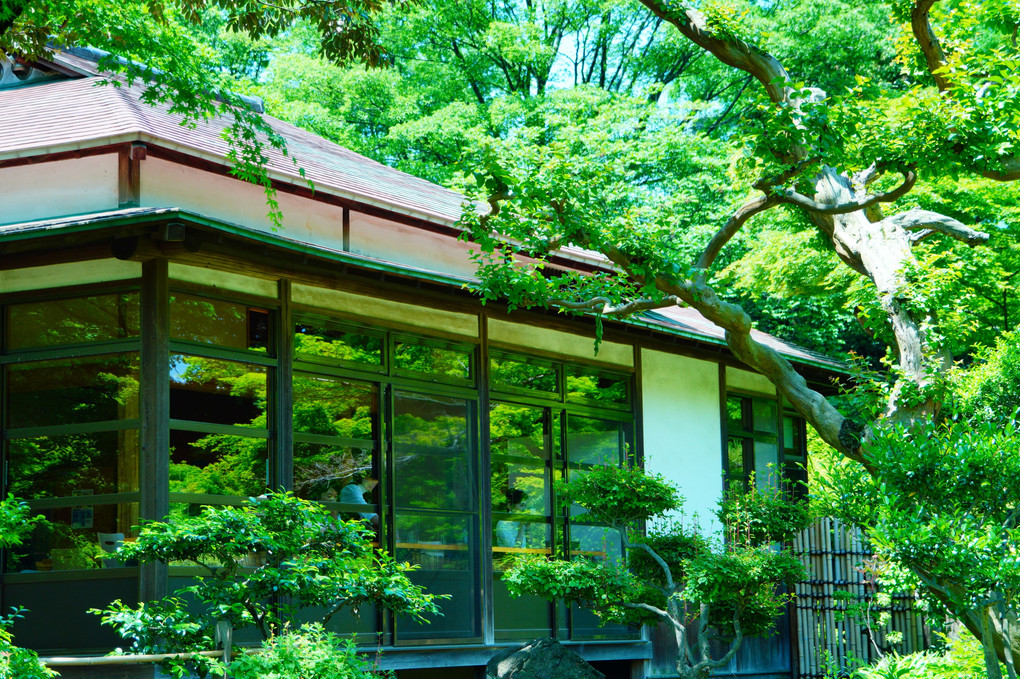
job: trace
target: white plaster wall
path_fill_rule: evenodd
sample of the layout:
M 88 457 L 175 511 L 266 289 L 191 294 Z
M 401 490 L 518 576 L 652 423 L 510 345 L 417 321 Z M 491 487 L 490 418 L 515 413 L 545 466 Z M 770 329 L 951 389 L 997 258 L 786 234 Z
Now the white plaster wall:
M 350 252 L 417 268 L 456 275 L 467 278 L 475 276 L 476 266 L 468 257 L 469 245 L 454 238 L 353 211 L 350 220 Z
M 325 203 L 281 192 L 275 194 L 283 215 L 283 229 L 276 229 L 269 219 L 265 195 L 261 187 L 230 177 L 208 172 L 156 158 L 148 158 L 141 162 L 140 191 L 140 205 L 148 207 L 179 207 L 205 216 L 336 250 L 342 250 L 342 209 Z
M 95 260 L 0 271 L 0 292 L 5 293 L 44 288 L 49 288 L 137 278 L 141 276 L 141 263 L 110 258 Z
M 661 474 L 678 485 L 685 499 L 684 512 L 687 521 L 696 513 L 704 531 L 717 532 L 721 527 L 713 513 L 722 492 L 722 452 L 719 371 L 715 363 L 642 348 L 640 357 L 641 369 L 642 420 L 646 469 Z
M 625 344 L 604 342 L 600 345 L 598 355 L 594 351 L 594 342 L 592 338 L 526 324 L 493 319 L 488 319 L 488 337 L 490 342 L 517 347 L 525 351 L 533 349 L 565 356 L 597 360 L 601 362 L 631 368 L 634 363 L 632 346 Z
M 764 394 L 773 395 L 777 394 L 774 386 L 767 378 L 762 375 L 748 371 L 728 366 L 726 369 L 726 383 L 727 389 L 736 389 Z
M 52 218 L 118 209 L 119 205 L 118 174 L 118 154 L 106 154 L 81 158 L 17 166 L 0 169 L 0 225 L 42 220 Z
M 169 261 L 168 272 L 170 279 L 196 283 L 222 290 L 239 292 L 247 294 L 274 298 L 278 298 L 278 284 L 276 280 L 241 275 L 209 268 L 191 266 Z
M 472 314 L 464 314 L 403 303 L 336 290 L 316 287 L 295 283 L 292 287 L 292 300 L 294 304 L 316 307 L 325 311 L 333 311 L 370 320 L 374 319 L 387 320 L 405 326 L 427 330 L 436 330 L 469 338 L 477 338 L 479 334 L 479 318 Z

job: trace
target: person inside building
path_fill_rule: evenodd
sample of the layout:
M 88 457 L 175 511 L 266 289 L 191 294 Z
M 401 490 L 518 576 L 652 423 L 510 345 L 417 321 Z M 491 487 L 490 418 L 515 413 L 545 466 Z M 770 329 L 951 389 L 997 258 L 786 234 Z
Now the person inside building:
M 342 488 L 339 499 L 341 503 L 367 505 L 371 504 L 365 498 L 366 494 L 371 492 L 378 484 L 378 479 L 370 474 L 364 475 L 359 474 L 354 477 L 351 483 Z M 358 512 L 357 515 L 361 518 L 371 523 L 373 527 L 378 528 L 379 524 L 379 517 L 377 513 L 373 512 Z

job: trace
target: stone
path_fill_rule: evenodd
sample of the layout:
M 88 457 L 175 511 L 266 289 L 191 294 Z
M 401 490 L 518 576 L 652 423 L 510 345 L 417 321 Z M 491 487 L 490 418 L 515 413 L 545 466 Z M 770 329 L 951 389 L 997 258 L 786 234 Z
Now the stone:
M 487 663 L 486 670 L 487 679 L 605 679 L 605 675 L 593 668 L 576 653 L 565 647 L 554 639 L 546 637 L 533 640 L 521 646 L 504 650 L 497 654 Z

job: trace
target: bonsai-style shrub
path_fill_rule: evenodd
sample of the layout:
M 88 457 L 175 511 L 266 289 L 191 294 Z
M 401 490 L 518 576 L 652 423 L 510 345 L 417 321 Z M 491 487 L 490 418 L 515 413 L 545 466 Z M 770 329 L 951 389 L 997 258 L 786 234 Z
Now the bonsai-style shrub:
M 356 611 L 363 605 L 377 606 L 417 620 L 438 612 L 434 597 L 410 582 L 407 574 L 417 567 L 395 561 L 371 545 L 375 532 L 362 521 L 340 521 L 322 506 L 282 492 L 250 499 L 241 507 L 204 507 L 199 515 L 144 525 L 136 542 L 125 544 L 119 551 L 119 559 L 200 567 L 204 572 L 194 583 L 161 600 L 129 606 L 117 600 L 105 611 L 93 611 L 129 641 L 131 653 L 188 652 L 214 650 L 216 626 L 226 622 L 232 629 L 256 628 L 265 640 L 279 638 L 301 608 L 321 609 L 324 624 L 345 607 Z M 165 668 L 179 678 L 193 670 L 203 675 L 217 669 L 214 662 L 201 657 L 167 662 Z
M 660 476 L 634 468 L 599 467 L 576 480 L 556 484 L 561 502 L 577 504 L 587 512 L 586 518 L 618 531 L 627 555 L 618 562 L 582 556 L 563 558 L 522 557 L 511 562 L 503 576 L 513 595 L 533 594 L 551 600 L 574 602 L 595 612 L 604 621 L 631 624 L 664 621 L 672 628 L 678 645 L 677 672 L 683 679 L 702 679 L 729 662 L 747 636 L 768 635 L 791 596 L 781 589 L 804 576 L 801 562 L 777 543 L 807 524 L 807 512 L 800 508 L 778 511 L 779 506 L 792 504 L 781 490 L 768 488 L 729 498 L 723 505 L 721 516 L 732 526 L 727 542 L 717 545 L 690 526 L 664 519 L 665 514 L 679 510 L 683 502 L 676 489 Z M 642 530 L 645 521 L 661 519 L 647 535 Z M 713 641 L 726 649 L 713 657 Z

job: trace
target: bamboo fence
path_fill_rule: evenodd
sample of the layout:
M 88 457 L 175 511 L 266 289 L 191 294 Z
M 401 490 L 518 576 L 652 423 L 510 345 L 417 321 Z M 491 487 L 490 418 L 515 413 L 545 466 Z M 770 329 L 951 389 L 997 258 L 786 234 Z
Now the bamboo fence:
M 879 654 L 874 645 L 904 654 L 924 650 L 930 643 L 930 632 L 914 606 L 915 598 L 912 592 L 892 592 L 889 606 L 881 607 L 874 602 L 878 592 L 869 563 L 873 552 L 859 531 L 833 518 L 822 518 L 795 536 L 793 546 L 808 571 L 808 578 L 796 585 L 796 624 L 798 636 L 798 657 L 793 660 L 799 671 L 795 676 L 805 679 L 828 677 L 826 665 L 833 665 L 844 671 L 876 660 Z M 869 605 L 871 611 L 891 613 L 891 621 L 887 626 L 867 625 L 861 616 L 846 615 L 847 607 L 855 603 Z M 886 639 L 888 632 L 902 632 L 903 641 L 892 646 Z

